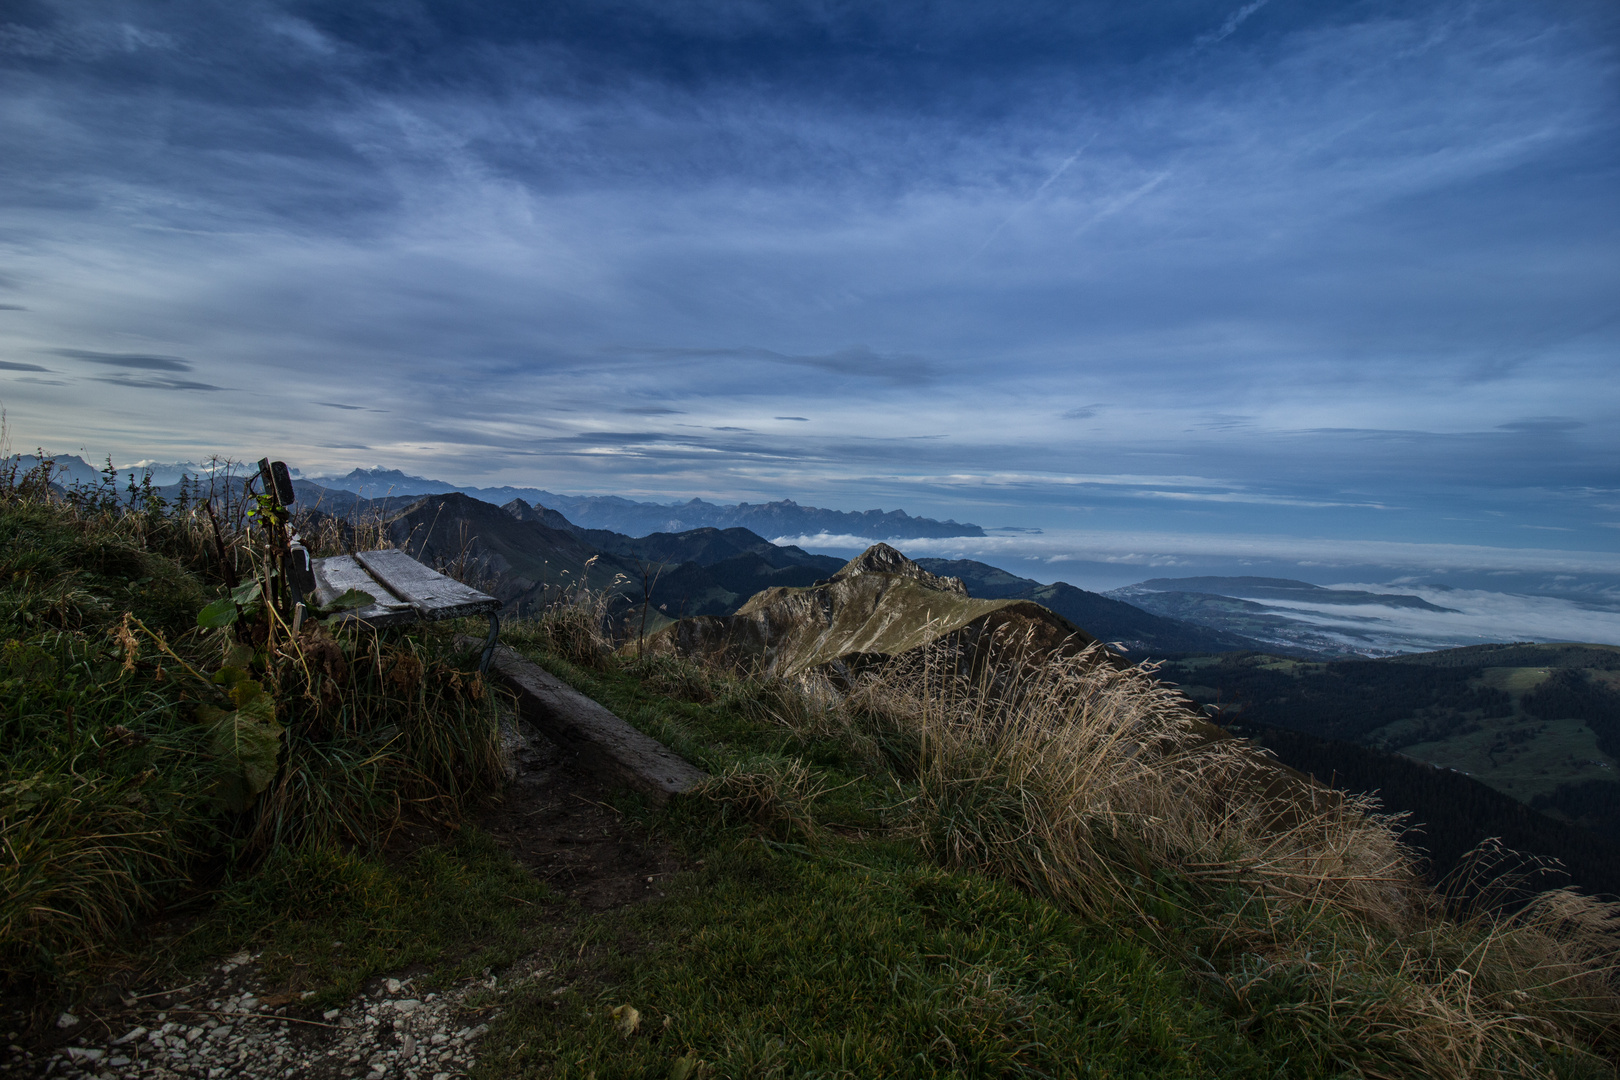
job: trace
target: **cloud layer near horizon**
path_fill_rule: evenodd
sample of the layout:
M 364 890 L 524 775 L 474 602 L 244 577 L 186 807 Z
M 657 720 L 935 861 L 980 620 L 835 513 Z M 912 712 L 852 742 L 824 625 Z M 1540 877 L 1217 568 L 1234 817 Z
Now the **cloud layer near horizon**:
M 1620 538 L 1620 379 L 1616 379 L 1620 163 L 1615 9 L 1600 2 L 1028 5 L 1011 14 L 974 5 L 614 4 L 71 4 L 34 0 L 0 21 L 0 383 L 15 442 L 149 459 L 274 452 L 311 472 L 378 463 L 468 484 L 508 483 L 641 497 L 777 498 L 1050 528 L 1611 552 Z

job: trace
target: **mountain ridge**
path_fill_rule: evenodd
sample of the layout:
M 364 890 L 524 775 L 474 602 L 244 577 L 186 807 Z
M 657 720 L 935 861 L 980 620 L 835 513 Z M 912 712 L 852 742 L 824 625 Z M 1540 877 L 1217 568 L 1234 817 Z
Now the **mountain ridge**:
M 538 488 L 509 486 L 481 488 L 408 475 L 397 469 L 356 469 L 340 477 L 309 476 L 302 478 L 316 485 L 369 497 L 462 493 L 500 505 L 515 499 L 557 510 L 579 527 L 639 535 L 655 532 L 679 532 L 698 527 L 744 527 L 763 536 L 849 535 L 878 540 L 985 536 L 982 526 L 914 516 L 903 510 L 842 511 L 801 505 L 790 498 L 763 503 L 716 504 L 696 498 L 668 503 L 643 502 L 612 495 L 570 496 Z

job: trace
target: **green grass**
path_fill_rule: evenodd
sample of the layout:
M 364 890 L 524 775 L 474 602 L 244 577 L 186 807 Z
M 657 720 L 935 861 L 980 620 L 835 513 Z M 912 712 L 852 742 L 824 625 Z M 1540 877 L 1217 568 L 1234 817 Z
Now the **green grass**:
M 1514 716 L 1486 717 L 1456 726 L 1455 732 L 1440 739 L 1413 738 L 1433 722 L 1431 717 L 1416 718 L 1377 729 L 1371 737 L 1411 758 L 1441 767 L 1459 770 L 1526 804 L 1539 795 L 1551 795 L 1560 785 L 1594 779 L 1614 779 L 1618 762 L 1599 748 L 1596 734 L 1585 724 L 1575 719 L 1541 719 L 1525 714 L 1519 700 L 1543 684 L 1557 667 L 1482 667 L 1477 678 L 1478 684 L 1510 694 L 1514 703 Z
M 557 975 L 575 987 L 559 997 L 538 986 L 515 994 L 487 1043 L 479 1076 L 666 1077 L 679 1058 L 701 1060 L 717 1076 L 933 1077 L 1030 1076 L 1271 1076 L 1282 1063 L 1256 1048 L 1145 946 L 1113 933 L 1089 931 L 1055 908 L 974 874 L 947 872 L 927 865 L 906 844 L 839 844 L 814 854 L 774 848 L 762 841 L 730 839 L 702 849 L 706 865 L 675 880 L 665 900 L 594 920 L 581 930 Z M 623 1004 L 640 1011 L 640 1028 L 626 1036 L 611 1013 Z
M 222 886 L 207 909 L 179 932 L 161 937 L 128 960 L 146 969 L 147 978 L 177 980 L 224 955 L 249 950 L 260 954 L 258 982 L 263 994 L 275 989 L 314 993 L 313 1006 L 342 1005 L 372 976 L 417 967 L 419 987 L 440 988 L 489 968 L 501 969 L 535 948 L 570 911 L 546 887 L 483 833 L 469 828 L 455 841 L 428 845 L 401 859 L 325 847 L 281 848 L 252 873 Z
M 1416 743 L 1401 747 L 1400 754 L 1440 767 L 1456 769 L 1526 804 L 1539 794 L 1552 794 L 1560 785 L 1590 779 L 1613 780 L 1616 775 L 1614 758 L 1599 749 L 1595 733 L 1579 720 L 1543 721 L 1521 715 L 1507 718 L 1486 718 L 1478 722 L 1478 729 L 1437 741 Z

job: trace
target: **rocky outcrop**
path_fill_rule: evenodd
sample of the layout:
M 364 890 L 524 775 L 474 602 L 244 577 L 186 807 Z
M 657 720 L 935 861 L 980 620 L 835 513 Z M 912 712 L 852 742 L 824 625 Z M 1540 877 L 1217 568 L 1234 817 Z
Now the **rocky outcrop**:
M 973 600 L 960 580 L 930 573 L 887 544 L 874 545 L 830 577 L 805 588 L 771 588 L 757 594 L 733 615 L 680 620 L 647 640 L 650 651 L 698 658 L 735 669 L 784 676 L 822 667 L 839 674 L 937 642 L 946 642 L 967 659 L 984 655 L 997 643 L 1017 642 L 1020 650 L 1040 654 L 1085 648 L 1096 640 L 1064 618 L 1028 600 Z

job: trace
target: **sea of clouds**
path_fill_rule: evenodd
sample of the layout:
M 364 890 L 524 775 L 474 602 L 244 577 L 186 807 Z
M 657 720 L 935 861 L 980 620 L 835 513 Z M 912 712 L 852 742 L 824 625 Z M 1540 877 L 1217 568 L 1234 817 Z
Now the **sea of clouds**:
M 1284 577 L 1329 587 L 1418 596 L 1449 611 L 1439 612 L 1374 605 L 1334 605 L 1264 600 L 1276 613 L 1356 648 L 1405 652 L 1502 641 L 1577 641 L 1620 645 L 1620 554 L 1364 540 L 1297 539 L 1288 537 L 1052 531 L 978 538 L 896 539 L 891 543 L 910 557 L 972 558 L 1042 582 L 1059 580 L 1100 593 L 1148 579 L 1207 575 Z M 774 542 L 834 555 L 853 555 L 873 542 L 858 536 L 817 535 L 775 538 Z

